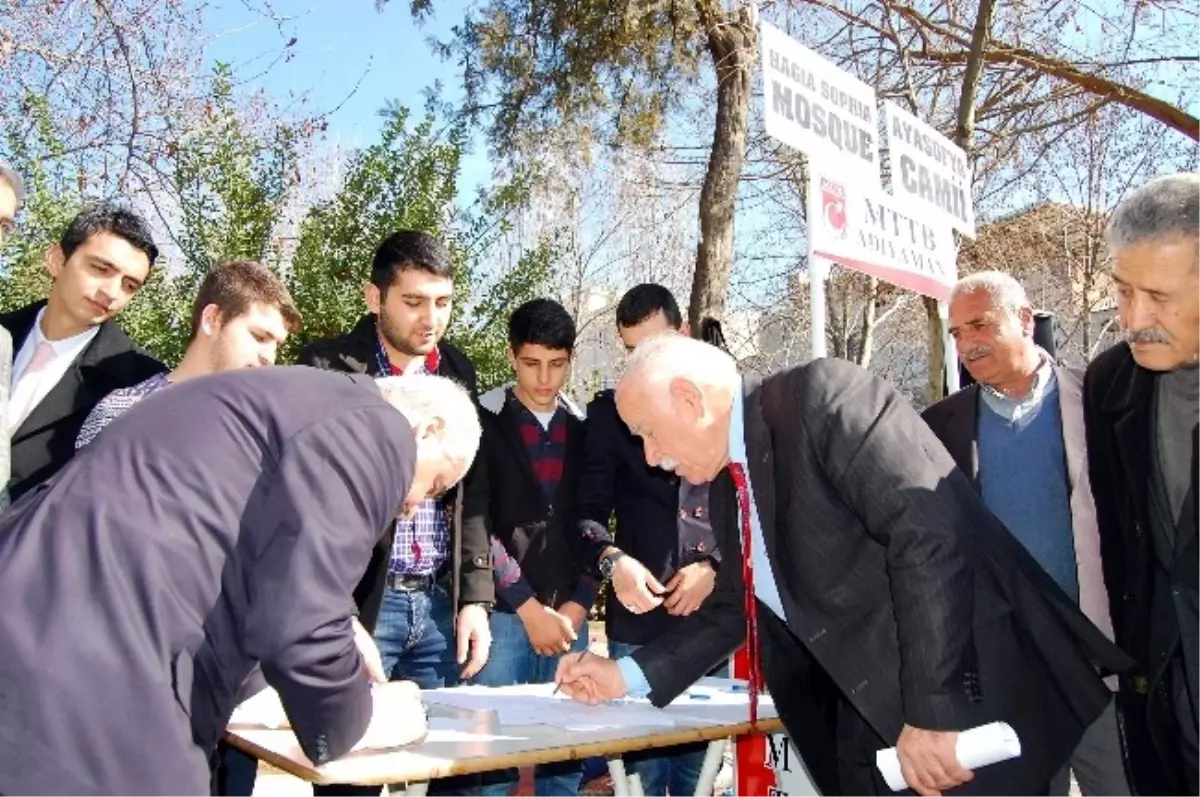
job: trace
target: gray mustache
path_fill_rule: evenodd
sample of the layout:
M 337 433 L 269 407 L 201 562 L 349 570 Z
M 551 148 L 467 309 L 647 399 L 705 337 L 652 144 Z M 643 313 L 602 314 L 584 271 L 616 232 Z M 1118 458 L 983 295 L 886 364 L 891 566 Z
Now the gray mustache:
M 962 353 L 962 357 L 967 360 L 970 361 L 982 356 L 987 355 L 992 353 L 992 347 L 988 345 L 979 345 L 967 350 Z
M 1149 343 L 1169 344 L 1173 341 L 1170 336 L 1164 331 L 1156 327 L 1140 330 L 1130 330 L 1125 333 L 1125 338 L 1128 343 L 1144 344 Z

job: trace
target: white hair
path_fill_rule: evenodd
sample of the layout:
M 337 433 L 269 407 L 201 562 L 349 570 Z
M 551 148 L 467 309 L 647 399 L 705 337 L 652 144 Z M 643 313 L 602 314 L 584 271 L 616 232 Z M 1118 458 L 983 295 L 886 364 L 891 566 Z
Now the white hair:
M 478 451 L 481 434 L 480 422 L 475 405 L 466 389 L 452 379 L 428 374 L 378 377 L 376 383 L 386 401 L 401 412 L 414 427 L 440 420 L 443 426 L 442 443 L 447 458 L 462 467 L 462 474 L 469 468 Z
M 675 331 L 667 331 L 644 339 L 634 350 L 628 359 L 626 372 L 623 380 L 636 376 L 644 380 L 647 386 L 664 385 L 677 378 L 683 378 L 701 387 L 710 386 L 731 389 L 738 377 L 736 362 L 732 357 L 718 348 Z
M 0 161 L 0 183 L 4 183 L 8 185 L 13 192 L 18 206 L 22 205 L 25 197 L 25 190 L 24 183 L 19 173 L 2 161 Z
M 971 274 L 958 281 L 952 288 L 950 299 L 951 303 L 961 296 L 970 295 L 980 291 L 987 293 L 992 301 L 993 307 L 1000 309 L 1014 316 L 1023 308 L 1031 307 L 1023 286 L 1011 275 L 998 271 L 984 271 Z
M 1106 237 L 1110 250 L 1116 251 L 1138 243 L 1167 240 L 1183 236 L 1197 236 L 1200 223 L 1200 175 L 1189 173 L 1178 173 L 1157 178 L 1143 185 L 1120 203 L 1111 216 L 1106 231 Z

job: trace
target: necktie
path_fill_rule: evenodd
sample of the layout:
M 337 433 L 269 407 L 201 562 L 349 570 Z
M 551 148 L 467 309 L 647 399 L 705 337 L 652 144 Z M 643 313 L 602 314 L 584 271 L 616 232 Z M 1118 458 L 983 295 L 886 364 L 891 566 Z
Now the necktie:
M 749 665 L 749 697 L 751 726 L 757 725 L 758 697 L 762 685 L 761 663 L 757 627 L 757 601 L 755 596 L 752 554 L 751 511 L 751 501 L 745 472 L 742 464 L 734 462 L 728 466 L 736 489 L 739 508 L 742 551 L 742 571 L 744 586 L 744 596 L 746 623 L 746 641 Z
M 7 414 L 9 435 L 13 434 L 18 428 L 35 406 L 33 399 L 37 392 L 42 380 L 42 373 L 46 367 L 54 358 L 55 354 L 52 344 L 44 340 L 38 344 L 30 361 L 20 376 L 11 396 Z

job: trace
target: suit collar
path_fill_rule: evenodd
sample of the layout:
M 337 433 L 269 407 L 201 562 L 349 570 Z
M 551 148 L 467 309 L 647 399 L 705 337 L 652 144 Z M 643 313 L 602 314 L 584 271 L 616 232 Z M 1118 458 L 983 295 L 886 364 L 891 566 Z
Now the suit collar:
M 1121 344 L 1118 360 L 1109 377 L 1108 389 L 1101 402 L 1101 411 L 1110 415 L 1119 456 L 1138 516 L 1146 518 L 1149 510 L 1147 490 L 1151 447 L 1151 402 L 1153 398 L 1154 375 L 1137 365 L 1127 345 Z
M 766 544 L 768 557 L 774 563 L 777 538 L 774 527 L 776 502 L 774 477 L 775 473 L 774 456 L 770 430 L 764 412 L 764 385 L 762 380 L 754 375 L 743 379 L 743 410 L 742 417 L 746 464 L 748 470 L 760 527 Z
M 12 339 L 14 356 L 20 349 L 33 327 L 40 312 L 47 304 L 47 300 L 41 300 L 7 313 L 0 314 L 0 324 L 8 330 Z
M 979 465 L 977 435 L 978 403 L 981 397 L 978 384 L 973 384 L 949 396 L 943 405 L 946 416 L 943 441 L 958 467 L 977 487 Z
M 14 444 L 31 433 L 57 422 L 63 418 L 95 404 L 114 388 L 134 384 L 140 375 L 134 357 L 126 356 L 136 351 L 136 346 L 112 319 L 100 325 L 95 335 L 55 385 L 30 413 L 13 435 Z M 8 329 L 14 340 L 13 350 L 15 354 L 31 332 L 39 312 L 47 303 L 43 300 L 0 317 L 0 324 Z
M 1072 492 L 1085 481 L 1087 464 L 1086 457 L 1086 435 L 1083 412 L 1082 382 L 1077 372 L 1057 364 L 1054 369 L 1058 389 L 1063 442 L 1066 456 L 1069 482 Z
M 1104 411 L 1118 415 L 1147 410 L 1154 383 L 1154 373 L 1138 366 L 1126 344 L 1121 344 L 1122 348 L 1117 364 L 1113 371 L 1108 388 L 1101 405 Z
M 111 360 L 112 355 L 135 349 L 135 345 L 113 319 L 101 324 L 92 339 L 79 355 L 75 365 L 86 368 L 96 368 L 118 376 L 125 376 L 126 372 L 122 365 Z M 31 333 L 41 311 L 47 304 L 47 300 L 41 300 L 6 314 L 0 314 L 0 326 L 4 326 L 10 333 L 13 340 L 13 351 L 14 357 Z

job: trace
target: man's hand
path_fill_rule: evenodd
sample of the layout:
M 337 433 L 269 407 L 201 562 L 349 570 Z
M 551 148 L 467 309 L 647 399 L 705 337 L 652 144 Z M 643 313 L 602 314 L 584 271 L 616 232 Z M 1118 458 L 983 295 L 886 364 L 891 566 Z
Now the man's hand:
M 559 607 L 558 612 L 569 620 L 576 635 L 577 640 L 578 634 L 582 633 L 588 616 L 588 611 L 580 604 L 574 601 L 568 601 Z
M 592 705 L 623 697 L 627 692 L 627 687 L 615 661 L 587 652 L 583 652 L 577 655 L 564 656 L 559 662 L 555 678 L 562 691 L 573 699 Z
M 710 561 L 704 560 L 686 566 L 677 571 L 667 584 L 666 589 L 670 593 L 664 601 L 668 613 L 679 616 L 686 616 L 697 610 L 714 589 L 716 573 Z
M 469 679 L 478 673 L 487 662 L 491 643 L 491 637 L 487 610 L 482 606 L 470 603 L 460 609 L 457 619 L 457 662 L 464 667 L 461 672 L 462 679 Z
M 941 795 L 942 791 L 959 786 L 973 779 L 973 772 L 962 767 L 958 762 L 956 754 L 957 731 L 940 732 L 920 729 L 905 724 L 896 745 L 902 773 L 908 785 L 921 795 Z
M 363 736 L 351 750 L 360 750 L 366 748 L 391 748 L 419 742 L 427 733 L 426 713 L 423 707 L 419 688 L 412 682 L 399 681 L 372 687 L 373 710 L 370 722 Z
M 355 645 L 363 660 L 366 672 L 370 680 L 379 683 L 385 683 L 389 680 L 388 675 L 384 670 L 380 653 L 371 635 L 361 624 L 356 616 L 352 621 Z
M 571 619 L 548 606 L 543 605 L 535 598 L 529 598 L 516 612 L 523 624 L 532 647 L 541 656 L 557 656 L 569 651 L 577 636 Z
M 640 562 L 631 556 L 626 555 L 619 558 L 614 564 L 611 579 L 617 598 L 627 609 L 635 614 L 640 614 L 650 611 L 663 603 L 662 595 L 666 590 Z

